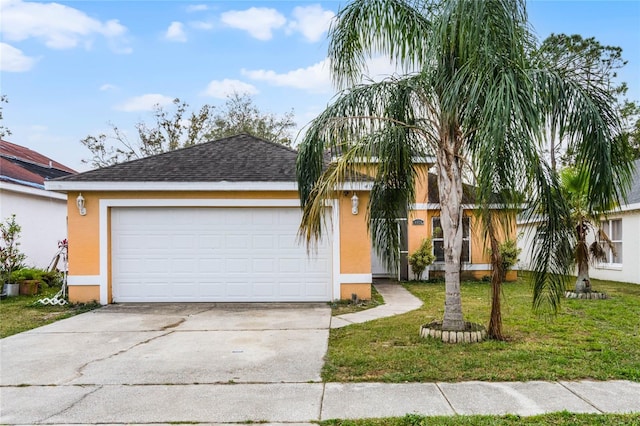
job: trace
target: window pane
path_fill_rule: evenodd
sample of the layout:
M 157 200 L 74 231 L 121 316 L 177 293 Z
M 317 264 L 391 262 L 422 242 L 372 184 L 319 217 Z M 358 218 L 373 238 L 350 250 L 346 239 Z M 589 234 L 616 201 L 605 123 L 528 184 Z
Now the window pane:
M 622 263 L 622 243 L 620 242 L 614 242 L 613 245 L 615 249 L 616 254 L 612 256 L 612 263 Z
M 444 250 L 443 241 L 433 241 L 433 248 L 435 257 L 437 262 L 444 262 Z
M 463 238 L 469 238 L 470 232 L 470 218 L 468 217 L 463 217 L 462 223 L 463 227 Z
M 607 221 L 601 221 L 600 223 L 600 227 L 608 236 L 609 234 L 609 222 Z
M 470 262 L 470 254 L 469 250 L 470 246 L 469 240 L 463 240 L 461 259 L 462 262 Z
M 443 238 L 443 232 L 441 227 L 440 218 L 435 216 L 432 220 L 432 226 L 433 238 Z
M 622 240 L 622 223 L 621 219 L 617 219 L 619 220 L 612 220 L 611 223 L 611 235 L 609 236 L 611 240 L 615 240 L 618 241 Z

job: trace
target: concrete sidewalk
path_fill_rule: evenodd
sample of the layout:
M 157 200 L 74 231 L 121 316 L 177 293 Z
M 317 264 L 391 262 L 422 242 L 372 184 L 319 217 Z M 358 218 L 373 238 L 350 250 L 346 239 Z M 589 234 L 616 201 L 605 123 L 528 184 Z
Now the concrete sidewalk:
M 331 317 L 331 328 L 339 328 L 354 324 L 361 323 L 377 319 L 405 313 L 417 309 L 423 305 L 422 301 L 414 296 L 398 283 L 382 282 L 378 283 L 374 283 L 374 287 L 382 296 L 385 302 L 384 304 L 375 308 L 365 310 L 358 312 Z
M 335 418 L 376 418 L 414 414 L 429 415 L 517 414 L 526 416 L 566 410 L 577 413 L 617 413 L 640 412 L 640 383 L 627 381 L 525 382 L 400 383 L 322 383 L 320 373 L 327 344 L 330 323 L 334 328 L 406 312 L 421 307 L 421 302 L 398 284 L 375 284 L 387 303 L 380 307 L 357 313 L 331 318 L 327 305 L 270 304 L 266 305 L 186 304 L 113 305 L 0 340 L 0 424 L 143 424 L 196 423 L 215 424 L 261 422 L 291 426 Z
M 4 424 L 80 424 L 103 423 L 155 424 L 183 422 L 220 423 L 264 422 L 298 424 L 335 418 L 375 418 L 405 415 L 411 413 L 432 416 L 442 415 L 515 414 L 526 416 L 566 410 L 577 413 L 619 413 L 640 412 L 640 383 L 624 381 L 596 382 L 589 381 L 563 382 L 494 383 L 482 382 L 386 384 L 380 383 L 286 383 L 240 384 L 144 385 L 83 385 L 8 387 L 2 388 L 2 415 L 0 422 Z

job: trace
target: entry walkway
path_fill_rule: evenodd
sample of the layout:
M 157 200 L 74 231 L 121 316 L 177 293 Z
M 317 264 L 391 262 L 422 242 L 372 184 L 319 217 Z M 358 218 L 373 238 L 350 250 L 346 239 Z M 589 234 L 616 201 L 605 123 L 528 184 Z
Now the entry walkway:
M 388 282 L 382 282 L 378 283 L 374 283 L 374 287 L 383 297 L 385 304 L 378 307 L 354 313 L 346 314 L 332 317 L 331 322 L 331 328 L 339 328 L 354 324 L 405 313 L 417 309 L 422 306 L 422 301 L 410 293 L 400 284 Z

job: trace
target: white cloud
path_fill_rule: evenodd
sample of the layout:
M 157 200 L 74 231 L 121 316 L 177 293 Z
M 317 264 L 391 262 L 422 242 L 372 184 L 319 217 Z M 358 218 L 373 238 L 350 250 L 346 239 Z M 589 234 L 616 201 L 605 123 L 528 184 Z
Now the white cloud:
M 280 28 L 286 24 L 286 18 L 275 9 L 267 8 L 260 8 L 252 7 L 243 11 L 230 11 L 222 13 L 221 20 L 225 25 L 235 28 L 247 31 L 251 36 L 260 40 L 268 40 L 272 38 L 272 30 Z
M 174 98 L 158 94 L 146 94 L 140 96 L 134 97 L 115 107 L 116 110 L 128 112 L 145 111 L 152 111 L 156 105 L 163 106 L 169 105 L 173 102 Z
M 36 61 L 36 59 L 25 55 L 22 51 L 8 44 L 0 42 L 0 71 L 11 72 L 23 72 L 28 71 L 32 68 Z
M 189 21 L 189 26 L 195 29 L 202 30 L 210 30 L 214 28 L 214 24 L 210 22 L 202 21 L 191 21 L 190 23 Z
M 324 60 L 305 68 L 300 68 L 283 73 L 278 73 L 272 70 L 252 70 L 242 69 L 241 74 L 253 80 L 264 81 L 274 86 L 289 87 L 308 91 L 314 93 L 331 93 L 333 90 L 329 68 L 329 59 Z M 367 60 L 367 72 L 361 77 L 360 83 L 366 83 L 372 81 L 380 81 L 394 74 L 402 74 L 400 69 L 395 63 L 390 63 L 388 58 L 381 56 Z
M 272 70 L 250 70 L 242 69 L 240 73 L 254 80 L 264 81 L 276 86 L 291 87 L 310 91 L 316 93 L 326 93 L 331 91 L 331 81 L 328 67 L 329 61 L 327 59 L 305 68 L 300 68 L 284 73 L 277 73 Z
M 184 26 L 181 22 L 175 21 L 170 24 L 165 34 L 165 39 L 171 41 L 182 42 L 186 42 L 187 38 L 184 30 Z
M 117 89 L 117 86 L 110 84 L 106 83 L 108 84 L 104 84 L 98 89 L 101 91 L 108 91 Z
M 195 12 L 208 10 L 208 6 L 205 4 L 197 4 L 195 5 L 189 5 L 186 10 L 188 11 L 186 12 Z
M 74 48 L 81 44 L 89 47 L 93 36 L 99 35 L 108 40 L 111 48 L 120 53 L 128 53 L 132 50 L 126 46 L 125 36 L 128 29 L 117 20 L 99 21 L 74 8 L 56 3 L 24 2 L 20 0 L 4 0 L 3 4 L 0 25 L 3 38 L 10 41 L 21 41 L 31 38 L 42 40 L 47 47 L 54 49 L 65 49 Z
M 225 79 L 223 80 L 214 80 L 209 83 L 207 87 L 202 93 L 204 95 L 214 97 L 214 98 L 225 99 L 230 95 L 234 93 L 248 94 L 253 95 L 259 93 L 256 87 L 250 84 L 237 80 Z
M 294 8 L 293 13 L 294 20 L 289 23 L 288 30 L 300 32 L 306 40 L 313 42 L 318 41 L 328 29 L 335 15 L 332 11 L 324 9 L 318 4 L 307 6 L 299 6 Z

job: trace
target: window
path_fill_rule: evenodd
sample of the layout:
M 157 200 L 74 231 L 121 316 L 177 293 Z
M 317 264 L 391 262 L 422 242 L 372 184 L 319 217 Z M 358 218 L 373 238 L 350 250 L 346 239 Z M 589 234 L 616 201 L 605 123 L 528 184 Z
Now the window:
M 432 233 L 433 251 L 436 258 L 435 262 L 444 262 L 444 248 L 443 231 L 441 226 L 440 217 L 434 217 L 432 220 Z M 463 232 L 463 243 L 461 257 L 461 262 L 466 263 L 470 263 L 470 218 L 466 216 L 462 218 Z
M 622 264 L 622 219 L 615 219 L 613 220 L 607 220 L 601 221 L 601 228 L 610 239 L 615 250 L 613 252 L 607 244 L 604 248 L 606 255 L 606 259 L 605 263 L 610 264 Z

